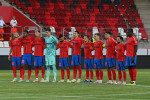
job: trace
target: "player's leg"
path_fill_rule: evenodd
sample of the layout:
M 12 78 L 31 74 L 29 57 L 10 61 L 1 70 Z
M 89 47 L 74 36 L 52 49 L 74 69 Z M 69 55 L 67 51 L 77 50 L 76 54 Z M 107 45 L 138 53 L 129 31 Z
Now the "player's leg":
M 22 58 L 21 65 L 21 80 L 20 78 L 19 82 L 23 82 L 24 80 L 25 68 L 25 67 L 27 63 L 26 58 L 27 60 L 25 53 Z
M 116 66 L 117 71 L 118 69 L 118 78 L 119 80 L 117 84 L 122 84 L 122 76 L 121 65 L 121 61 L 117 61 Z
M 88 63 L 89 63 L 90 75 L 90 81 L 88 82 L 92 83 L 93 81 L 93 59 L 90 59 Z
M 14 79 L 10 82 L 16 82 L 17 80 L 17 75 L 16 64 L 17 66 L 16 62 L 16 58 L 14 57 L 12 57 L 12 63 L 13 71 Z
M 103 69 L 101 67 L 99 70 L 99 74 L 100 78 L 99 83 L 102 83 L 103 79 Z
M 50 65 L 46 65 L 46 82 L 49 82 L 50 72 L 50 68 L 51 66 Z
M 126 76 L 127 78 L 126 74 L 126 70 L 124 70 L 126 69 L 122 70 L 123 74 L 124 81 L 123 81 L 122 85 L 126 85 Z
M 65 68 L 67 71 L 67 83 L 71 83 L 70 78 L 70 68 L 69 67 L 65 67 Z
M 57 72 L 56 65 L 52 65 L 53 71 L 53 75 L 54 77 L 53 82 L 56 82 L 57 74 Z
M 81 55 L 76 56 L 78 57 L 77 62 L 78 67 L 77 65 L 78 68 L 78 82 L 77 80 L 78 84 L 81 80 L 82 71 L 81 64 Z
M 59 66 L 61 70 L 61 80 L 57 82 L 63 83 L 61 82 L 64 82 L 64 78 L 65 74 L 64 67 L 63 58 L 60 58 L 59 61 Z
M 115 67 L 111 67 L 111 69 L 113 76 L 113 84 L 117 84 L 116 81 L 116 74 Z
M 32 58 L 33 58 L 32 54 L 28 54 L 28 56 L 26 60 L 27 61 L 28 69 L 28 77 L 26 81 L 27 82 L 31 81 L 30 80 L 31 75 L 32 71 Z
M 20 70 L 20 78 L 19 82 L 23 82 L 24 78 L 23 74 L 25 73 L 25 67 L 23 70 L 21 65 L 22 57 L 16 57 L 17 61 L 17 66 L 19 66 Z
M 95 66 L 95 71 L 97 80 L 93 83 L 98 83 L 99 81 L 99 70 L 100 69 L 96 68 L 96 63 Z
M 36 79 L 32 82 L 38 82 L 38 78 L 39 70 L 38 57 L 36 56 L 34 56 L 34 63 L 35 71 L 35 75 Z
M 40 56 L 42 57 L 39 57 L 38 62 L 39 60 L 39 65 L 41 68 L 42 78 L 40 82 L 46 82 L 44 80 L 45 74 L 44 61 L 44 57 Z
M 71 61 L 73 68 L 73 80 L 70 81 L 72 82 L 76 82 L 77 71 L 76 60 L 76 55 L 72 55 L 72 63 Z
M 107 69 L 107 73 L 109 81 L 105 83 L 108 84 L 112 84 L 112 76 L 110 64 L 110 59 L 112 58 L 106 58 L 106 63 Z
M 88 59 L 84 59 L 84 67 L 86 70 L 86 80 L 82 83 L 86 83 L 89 82 L 89 68 L 88 63 Z

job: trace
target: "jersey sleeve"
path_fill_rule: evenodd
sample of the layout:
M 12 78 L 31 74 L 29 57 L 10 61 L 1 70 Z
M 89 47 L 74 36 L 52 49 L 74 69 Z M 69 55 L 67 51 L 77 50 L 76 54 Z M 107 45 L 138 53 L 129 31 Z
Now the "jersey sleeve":
M 55 46 L 58 48 L 60 48 L 60 42 Z
M 45 39 L 43 38 L 42 37 L 43 41 L 43 47 L 45 47 Z
M 4 24 L 5 24 L 4 20 L 3 23 Z
M 84 41 L 81 37 L 80 40 L 82 44 Z
M 56 37 L 51 37 L 55 40 L 53 42 L 55 45 L 58 44 L 58 41 Z
M 72 48 L 72 46 L 67 40 L 68 47 L 71 48 Z
M 13 44 L 12 46 L 12 39 L 9 43 L 9 45 L 12 49 Z
M 135 37 L 133 37 L 133 44 L 135 45 L 139 44 L 137 42 L 137 38 Z

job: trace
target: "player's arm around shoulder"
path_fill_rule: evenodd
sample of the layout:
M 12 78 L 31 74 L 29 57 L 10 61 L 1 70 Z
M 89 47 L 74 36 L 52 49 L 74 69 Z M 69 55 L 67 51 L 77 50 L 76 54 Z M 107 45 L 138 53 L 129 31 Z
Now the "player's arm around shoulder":
M 54 42 L 53 42 L 56 46 L 58 43 L 58 39 L 54 36 L 51 37 L 54 39 Z

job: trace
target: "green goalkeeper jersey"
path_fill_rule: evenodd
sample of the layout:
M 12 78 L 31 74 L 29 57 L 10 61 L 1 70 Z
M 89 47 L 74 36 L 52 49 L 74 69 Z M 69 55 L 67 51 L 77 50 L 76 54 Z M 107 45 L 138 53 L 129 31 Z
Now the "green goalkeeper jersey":
M 56 56 L 56 46 L 58 43 L 58 42 L 57 38 L 52 35 L 53 36 L 47 37 L 45 39 L 45 43 L 47 48 L 46 49 L 46 56 Z

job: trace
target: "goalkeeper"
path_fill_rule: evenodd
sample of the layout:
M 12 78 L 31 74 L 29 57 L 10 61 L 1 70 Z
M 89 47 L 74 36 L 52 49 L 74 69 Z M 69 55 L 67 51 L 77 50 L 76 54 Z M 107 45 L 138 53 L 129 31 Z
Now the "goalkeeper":
M 56 46 L 58 43 L 58 41 L 56 37 L 54 37 L 51 33 L 51 31 L 48 27 L 45 31 L 45 32 L 47 36 L 46 38 L 45 36 L 45 43 L 47 48 L 46 49 L 45 59 L 47 71 L 46 78 L 46 82 L 49 82 L 50 70 L 51 65 L 53 69 L 53 74 L 54 78 L 53 82 L 56 82 L 57 73 L 56 64 L 56 58 L 55 60 L 56 54 Z

